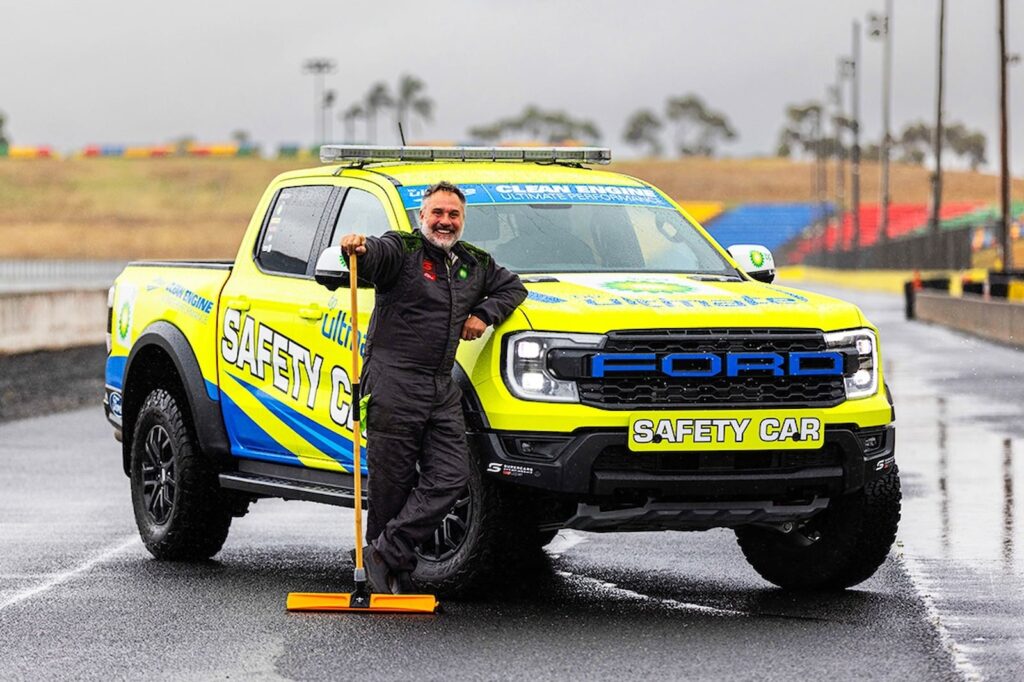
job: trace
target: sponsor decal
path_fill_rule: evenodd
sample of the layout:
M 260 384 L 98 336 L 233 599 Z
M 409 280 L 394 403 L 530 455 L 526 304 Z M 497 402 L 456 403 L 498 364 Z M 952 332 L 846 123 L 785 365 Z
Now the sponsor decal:
M 517 478 L 525 476 L 530 476 L 539 477 L 541 473 L 532 467 L 519 465 L 505 464 L 498 462 L 489 462 L 486 468 L 487 472 L 513 478 Z
M 333 341 L 343 348 L 351 349 L 353 340 L 350 313 L 346 311 L 338 311 L 337 313 L 325 315 L 321 324 L 321 333 L 323 337 Z M 365 355 L 365 347 L 366 339 L 363 332 L 359 332 L 358 338 L 360 355 Z
M 695 287 L 679 284 L 674 282 L 658 281 L 630 280 L 605 282 L 604 287 L 612 290 L 635 293 L 668 294 L 685 294 L 694 291 Z
M 654 189 L 644 186 L 607 185 L 599 184 L 528 184 L 524 183 L 506 184 L 467 184 L 459 186 L 466 195 L 467 205 L 519 203 L 562 203 L 632 205 L 672 208 L 671 204 Z M 398 188 L 406 209 L 417 209 L 421 207 L 423 195 L 428 185 Z
M 437 277 L 434 268 L 434 263 L 429 260 L 423 260 L 423 273 L 424 277 L 431 281 L 436 281 Z
M 325 367 L 324 358 L 296 341 L 249 316 L 243 316 L 241 311 L 229 309 L 225 312 L 220 349 L 223 360 L 262 382 L 268 379 L 274 391 L 294 406 L 316 410 L 320 382 L 327 377 L 331 381 L 331 392 L 328 413 L 333 423 L 351 430 L 353 413 L 351 403 L 352 389 L 349 371 L 341 366 Z M 351 324 L 343 336 L 341 320 L 335 315 L 334 339 L 340 343 L 351 343 Z
M 749 251 L 750 262 L 756 267 L 760 267 L 764 265 L 765 261 L 765 256 L 763 252 L 754 250 Z
M 137 293 L 136 288 L 130 284 L 125 284 L 118 287 L 116 291 L 117 299 L 116 335 L 119 342 L 124 345 L 130 345 L 135 301 Z
M 895 463 L 895 456 L 889 456 L 891 457 L 884 458 L 878 461 L 875 466 L 875 472 L 885 471 L 892 467 Z
M 457 274 L 458 278 L 462 280 L 466 280 L 468 276 L 468 268 L 464 265 L 459 268 Z

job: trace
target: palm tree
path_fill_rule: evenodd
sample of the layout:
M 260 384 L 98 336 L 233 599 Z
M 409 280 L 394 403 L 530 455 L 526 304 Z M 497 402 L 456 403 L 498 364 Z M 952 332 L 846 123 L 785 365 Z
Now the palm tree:
M 339 114 L 339 118 L 344 121 L 345 129 L 345 142 L 351 143 L 356 141 L 355 124 L 357 119 L 366 117 L 366 112 L 362 105 L 358 103 L 353 103 L 344 111 Z
M 424 82 L 414 76 L 406 74 L 399 79 L 397 99 L 395 103 L 396 115 L 396 122 L 403 131 L 406 120 L 406 115 L 411 111 L 426 121 L 430 121 L 434 105 L 434 101 L 424 94 L 425 86 Z
M 364 105 L 367 124 L 368 137 L 371 144 L 377 144 L 376 133 L 376 125 L 378 114 L 381 110 L 394 106 L 394 100 L 391 95 L 385 82 L 378 82 L 373 85 L 366 96 Z

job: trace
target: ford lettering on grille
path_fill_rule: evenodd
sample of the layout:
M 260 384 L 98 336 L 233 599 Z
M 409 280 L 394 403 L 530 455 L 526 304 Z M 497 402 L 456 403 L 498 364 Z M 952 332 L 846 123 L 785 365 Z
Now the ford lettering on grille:
M 843 376 L 844 358 L 841 353 L 828 351 L 782 353 L 768 352 L 691 353 L 658 354 L 654 353 L 601 353 L 591 356 L 590 377 L 601 378 L 619 374 L 636 374 L 657 375 L 678 378 L 736 377 L 756 375 L 787 376 Z

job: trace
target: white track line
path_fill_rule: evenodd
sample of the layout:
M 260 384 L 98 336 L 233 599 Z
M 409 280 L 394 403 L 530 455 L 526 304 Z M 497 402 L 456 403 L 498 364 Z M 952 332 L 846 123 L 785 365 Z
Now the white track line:
M 47 591 L 85 572 L 117 555 L 129 548 L 138 544 L 139 540 L 138 535 L 134 535 L 115 546 L 110 547 L 86 562 L 70 570 L 55 575 L 44 583 L 17 593 L 0 602 L 0 611 L 29 599 Z
M 673 599 L 654 597 L 620 587 L 615 584 L 587 576 L 564 571 L 558 571 L 558 575 L 573 580 L 590 584 L 601 590 L 624 598 L 641 601 L 650 601 L 675 610 L 692 611 L 711 615 L 726 616 L 750 616 L 754 614 L 743 611 L 713 607 L 699 604 L 678 601 Z
M 949 656 L 956 670 L 965 680 L 972 682 L 985 679 L 980 669 L 969 659 L 962 646 L 958 644 L 945 625 L 932 597 L 928 583 L 934 581 L 927 572 L 917 561 L 906 555 L 902 548 L 895 556 L 910 579 L 915 590 L 925 607 L 929 622 L 935 629 L 940 639 L 940 643 Z
M 714 615 L 743 616 L 753 615 L 748 612 L 713 607 L 666 598 L 657 598 L 620 587 L 615 584 L 588 576 L 564 571 L 556 572 L 564 578 L 590 584 L 606 592 L 612 593 L 620 597 L 642 601 L 653 601 L 671 609 L 697 612 Z M 562 529 L 545 549 L 551 557 L 556 559 L 578 545 L 588 542 L 589 538 L 585 535 L 570 529 Z

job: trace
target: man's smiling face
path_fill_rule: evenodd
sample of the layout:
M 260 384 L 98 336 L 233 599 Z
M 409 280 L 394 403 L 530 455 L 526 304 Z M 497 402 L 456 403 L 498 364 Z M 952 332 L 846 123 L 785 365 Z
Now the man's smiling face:
M 435 192 L 425 199 L 419 213 L 420 227 L 424 236 L 429 242 L 448 252 L 462 236 L 464 217 L 464 206 L 458 196 L 453 193 L 441 190 Z

